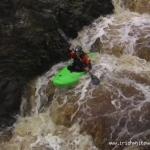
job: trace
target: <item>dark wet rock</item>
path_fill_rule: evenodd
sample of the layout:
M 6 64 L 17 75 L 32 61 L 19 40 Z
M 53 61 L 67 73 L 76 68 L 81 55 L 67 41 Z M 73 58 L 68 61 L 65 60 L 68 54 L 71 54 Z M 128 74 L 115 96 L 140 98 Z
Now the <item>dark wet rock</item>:
M 55 7 L 57 7 L 57 11 L 56 14 L 59 25 L 65 32 L 66 34 L 71 36 L 74 37 L 76 36 L 78 31 L 85 25 L 89 24 L 93 20 L 98 17 L 99 17 L 100 14 L 107 14 L 112 12 L 113 7 L 110 0 L 106 0 L 105 2 L 101 0 L 87 0 L 83 1 L 79 0 L 75 1 L 63 0 L 64 1 L 59 1 L 59 5 Z M 58 9 L 59 6 L 60 9 Z
M 100 42 L 100 38 L 97 38 L 93 44 L 92 43 L 91 50 L 89 51 L 94 52 L 100 52 L 98 53 L 102 52 L 102 49 L 103 45 L 101 41 Z
M 0 98 L 0 128 L 4 128 L 6 125 L 10 125 L 14 122 L 15 118 L 14 116 L 13 118 L 13 114 L 15 114 L 19 109 L 19 108 L 21 101 L 21 93 L 22 95 L 21 90 L 22 86 L 21 85 L 18 81 L 14 79 L 10 80 L 11 79 L 6 79 L 2 81 L 1 80 L 0 89 L 1 93 Z
M 6 121 L 11 118 L 12 114 L 16 113 L 19 109 L 21 101 L 22 92 L 25 88 L 27 82 L 40 75 L 50 68 L 54 64 L 67 59 L 66 50 L 69 46 L 58 30 L 60 27 L 66 34 L 72 38 L 76 36 L 78 31 L 85 25 L 90 23 L 96 18 L 101 15 L 112 13 L 113 7 L 110 0 L 103 1 L 95 0 L 76 1 L 62 0 L 0 0 L 0 38 L 1 36 L 0 45 L 0 120 L 6 120 L 4 124 L 10 124 Z

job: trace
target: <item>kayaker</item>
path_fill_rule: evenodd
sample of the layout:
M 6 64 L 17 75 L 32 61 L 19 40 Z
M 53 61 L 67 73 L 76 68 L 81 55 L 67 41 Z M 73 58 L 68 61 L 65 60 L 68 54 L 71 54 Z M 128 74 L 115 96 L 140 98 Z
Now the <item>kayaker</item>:
M 92 67 L 90 58 L 89 58 L 87 54 L 83 51 L 81 46 L 77 46 L 75 49 L 71 50 L 69 50 L 69 58 L 72 59 L 73 59 L 73 61 L 72 65 L 68 66 L 68 69 L 73 72 L 73 71 L 78 72 L 84 71 L 89 72 Z

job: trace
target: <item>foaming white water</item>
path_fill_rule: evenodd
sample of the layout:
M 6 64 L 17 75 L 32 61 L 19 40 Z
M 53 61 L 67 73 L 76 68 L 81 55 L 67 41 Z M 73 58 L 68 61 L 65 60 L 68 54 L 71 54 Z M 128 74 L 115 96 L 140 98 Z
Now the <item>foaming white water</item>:
M 75 88 L 67 90 L 68 92 L 72 92 L 74 95 L 78 95 L 78 99 L 74 102 L 77 107 L 76 111 L 72 114 L 71 121 L 76 117 L 80 109 L 86 114 L 94 118 L 90 113 L 90 109 L 86 104 L 94 98 L 93 93 L 94 89 L 105 88 L 117 97 L 111 97 L 111 103 L 115 110 L 113 113 L 106 113 L 101 115 L 107 118 L 107 120 L 111 119 L 114 124 L 110 125 L 111 130 L 109 137 L 115 140 L 119 140 L 128 135 L 130 139 L 137 139 L 140 137 L 144 137 L 150 134 L 149 127 L 149 120 L 146 120 L 145 116 L 144 107 L 147 103 L 150 103 L 150 87 L 148 84 L 137 82 L 139 81 L 133 79 L 128 75 L 123 76 L 124 72 L 129 72 L 134 73 L 141 77 L 142 76 L 149 79 L 150 75 L 150 63 L 133 55 L 136 54 L 137 41 L 142 37 L 143 40 L 140 41 L 140 45 L 143 45 L 148 48 L 150 47 L 149 41 L 144 40 L 150 37 L 150 15 L 141 15 L 136 13 L 132 13 L 128 11 L 124 11 L 123 1 L 119 0 L 113 0 L 115 7 L 116 14 L 104 17 L 101 17 L 94 21 L 91 25 L 86 27 L 79 33 L 77 38 L 72 41 L 72 47 L 80 43 L 86 51 L 90 50 L 92 44 L 99 38 L 102 45 L 103 51 L 104 53 L 98 56 L 93 64 L 92 72 L 99 78 L 101 78 L 101 82 L 99 86 L 95 86 L 91 84 L 91 80 L 89 75 L 82 79 L 80 83 Z M 33 150 L 37 149 L 68 150 L 97 150 L 90 135 L 80 133 L 80 126 L 77 120 L 70 128 L 59 125 L 55 124 L 52 120 L 51 110 L 67 105 L 68 101 L 70 95 L 66 95 L 67 91 L 63 90 L 55 89 L 55 93 L 50 107 L 46 109 L 44 108 L 44 104 L 48 102 L 48 98 L 46 94 L 46 90 L 49 85 L 48 84 L 54 74 L 61 68 L 68 64 L 70 62 L 63 62 L 54 66 L 45 74 L 37 79 L 35 87 L 36 87 L 36 91 L 34 97 L 35 104 L 32 108 L 32 117 L 19 118 L 15 126 L 14 135 L 10 142 L 6 144 L 12 146 L 13 144 L 20 145 L 19 149 L 27 150 L 29 149 Z M 117 46 L 123 48 L 123 54 L 119 57 L 114 56 L 113 53 L 105 54 L 105 51 L 110 51 Z M 118 86 L 119 84 L 125 87 L 133 87 L 131 89 L 135 89 L 136 94 L 126 95 L 124 91 Z M 134 112 L 139 112 L 139 118 L 135 118 Z M 60 104 L 58 103 L 57 99 L 61 100 Z M 22 145 L 26 145 L 23 149 Z M 135 127 L 137 123 L 139 126 Z M 62 114 L 63 112 L 57 112 Z M 81 106 L 85 105 L 85 107 Z
M 118 98 L 111 101 L 114 106 L 116 110 L 115 112 L 111 114 L 107 114 L 108 118 L 110 117 L 115 118 L 116 114 L 117 116 L 117 123 L 111 127 L 112 133 L 111 131 L 110 137 L 116 141 L 120 141 L 120 140 L 124 139 L 124 137 L 128 136 L 128 141 L 132 140 L 133 141 L 138 141 L 139 139 L 143 139 L 147 140 L 147 138 L 150 134 L 150 132 L 148 128 L 149 120 L 145 119 L 145 114 L 144 109 L 145 105 L 150 103 L 150 86 L 140 83 L 138 83 L 135 81 L 128 78 L 122 78 L 118 79 L 118 78 L 115 79 L 117 83 L 120 83 L 129 87 L 131 86 L 134 87 L 138 92 L 139 90 L 139 95 L 143 95 L 142 98 L 135 97 L 138 95 L 136 95 L 128 97 L 118 88 L 114 86 L 110 85 L 112 86 L 114 91 L 118 92 Z M 113 149 L 114 150 L 118 148 L 117 144 Z M 138 113 L 138 116 L 135 114 Z M 117 132 L 117 137 L 115 137 L 116 135 Z M 124 123 L 122 123 L 123 121 L 124 119 Z M 127 105 L 124 104 L 126 103 Z M 136 127 L 139 126 L 138 128 Z
M 72 41 L 72 44 L 73 46 L 78 44 L 82 45 L 83 49 L 86 51 L 90 50 L 91 46 L 96 40 L 99 36 L 100 37 L 102 41 L 102 36 L 106 36 L 107 33 L 105 32 L 105 28 L 109 28 L 109 25 L 111 25 L 114 19 L 114 16 L 108 16 L 104 18 L 101 17 L 94 22 L 90 26 L 84 27 L 82 31 L 78 33 L 78 37 Z
M 77 123 L 72 126 L 69 128 L 67 128 L 63 126 L 57 125 L 53 122 L 48 114 L 49 113 L 41 113 L 41 114 L 30 117 L 20 118 L 19 117 L 18 122 L 16 125 L 15 133 L 14 137 L 11 141 L 10 143 L 18 145 L 23 145 L 23 143 L 28 142 L 24 147 L 25 150 L 29 150 L 40 149 L 65 150 L 84 150 L 82 149 L 91 150 L 98 150 L 94 145 L 92 141 L 91 137 L 86 134 L 80 134 L 80 127 Z M 27 142 L 27 138 L 29 139 Z
M 38 78 L 36 84 L 36 90 L 35 94 L 36 100 L 35 99 L 36 103 L 35 110 L 31 111 L 34 112 L 36 114 L 40 113 L 38 112 L 43 108 L 41 108 L 44 103 L 48 101 L 48 99 L 46 95 L 46 89 L 49 81 L 52 77 L 60 68 L 64 67 L 67 63 L 67 62 L 63 63 L 60 63 L 56 65 L 55 65 L 43 76 Z
M 116 14 L 121 13 L 123 13 L 125 10 L 124 2 L 121 0 L 112 0 L 113 4 L 115 8 L 114 10 Z
M 73 45 L 80 44 L 82 45 L 85 50 L 90 50 L 95 41 L 99 38 L 101 43 L 103 44 L 103 49 L 111 51 L 111 49 L 119 46 L 119 47 L 123 48 L 124 53 L 127 54 L 132 54 L 130 55 L 136 54 L 136 50 L 137 42 L 141 38 L 145 39 L 145 41 L 140 41 L 143 42 L 139 44 L 144 45 L 149 48 L 149 42 L 146 42 L 146 38 L 150 37 L 150 15 L 146 14 L 140 15 L 140 14 L 127 11 L 124 11 L 126 12 L 116 15 L 108 16 L 103 18 L 101 17 L 95 21 L 90 26 L 86 27 L 80 32 L 79 31 L 78 37 L 74 40 L 72 41 Z
M 91 140 L 91 137 L 87 136 L 88 135 L 83 135 L 79 134 L 78 128 L 80 127 L 76 125 L 73 126 L 73 127 L 68 130 L 69 134 L 64 133 L 62 134 L 66 134 L 66 136 L 64 135 L 54 135 L 51 133 L 50 133 L 44 137 L 38 137 L 37 141 L 35 143 L 31 144 L 32 149 L 33 148 L 38 146 L 36 145 L 46 145 L 47 148 L 52 148 L 54 150 L 68 150 L 66 149 L 73 150 L 85 149 L 90 150 L 97 150 L 97 149 L 93 144 Z
M 117 72 L 121 72 L 126 70 L 127 71 L 131 71 L 132 69 L 132 72 L 139 74 L 143 72 L 145 72 L 149 73 L 150 71 L 150 63 L 148 63 L 144 60 L 137 58 L 139 57 L 133 56 L 124 55 L 120 58 L 118 58 L 112 55 L 108 55 L 104 54 L 103 56 L 102 54 L 97 62 L 97 64 L 93 65 L 93 73 L 99 78 L 100 78 L 104 75 L 105 77 L 109 77 L 112 78 L 112 73 L 116 74 Z M 80 97 L 78 102 L 83 101 L 81 102 L 85 101 L 86 97 L 88 98 L 92 96 L 92 92 L 94 89 L 95 88 L 99 88 L 94 86 L 92 87 L 94 88 L 89 89 L 90 84 L 92 86 L 91 80 L 89 76 L 86 77 L 89 77 L 84 79 L 86 80 L 82 80 L 82 82 L 78 85 L 76 86 L 75 91 L 76 94 L 80 94 Z M 127 84 L 126 81 L 122 84 Z M 150 94 L 148 89 L 147 93 L 148 92 Z

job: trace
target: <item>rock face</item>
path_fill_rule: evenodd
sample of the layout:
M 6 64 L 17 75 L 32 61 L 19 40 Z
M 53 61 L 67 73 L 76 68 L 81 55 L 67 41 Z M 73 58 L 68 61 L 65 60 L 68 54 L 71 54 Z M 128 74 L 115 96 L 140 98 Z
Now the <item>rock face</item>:
M 94 19 L 101 15 L 105 14 L 112 13 L 113 9 L 112 5 L 111 0 L 106 0 L 105 2 L 97 0 L 74 1 L 64 0 L 1 0 L 0 5 L 0 35 L 1 39 L 0 44 L 0 119 L 0 123 L 1 127 L 5 126 L 9 121 L 8 117 L 11 117 L 13 113 L 18 111 L 21 101 L 22 92 L 27 82 L 45 71 L 54 64 L 67 59 L 66 50 L 69 46 L 62 36 L 58 31 L 58 28 L 61 28 L 67 35 L 71 37 L 75 37 L 80 29 L 85 25 L 90 23 Z
M 77 32 L 85 25 L 89 24 L 91 21 L 98 17 L 99 17 L 100 14 L 107 14 L 112 12 L 113 7 L 111 3 L 111 0 L 106 0 L 104 3 L 103 0 L 83 0 L 85 1 L 78 0 L 74 1 L 66 0 L 59 1 L 61 0 L 55 0 L 53 4 L 54 8 L 53 6 L 54 11 L 53 12 L 55 13 L 59 26 L 64 30 L 66 34 L 72 36 L 70 37 L 75 37 L 77 36 Z

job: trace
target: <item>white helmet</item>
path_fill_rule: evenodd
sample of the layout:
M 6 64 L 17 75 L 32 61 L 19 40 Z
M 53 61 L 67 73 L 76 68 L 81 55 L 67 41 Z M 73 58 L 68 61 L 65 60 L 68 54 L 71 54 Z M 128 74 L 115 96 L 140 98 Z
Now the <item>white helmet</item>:
M 75 51 L 76 53 L 81 54 L 83 53 L 82 47 L 80 46 L 76 46 Z

